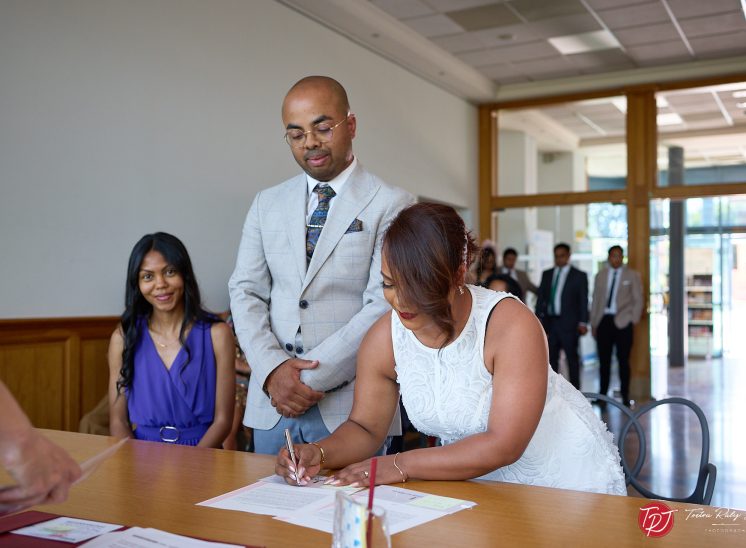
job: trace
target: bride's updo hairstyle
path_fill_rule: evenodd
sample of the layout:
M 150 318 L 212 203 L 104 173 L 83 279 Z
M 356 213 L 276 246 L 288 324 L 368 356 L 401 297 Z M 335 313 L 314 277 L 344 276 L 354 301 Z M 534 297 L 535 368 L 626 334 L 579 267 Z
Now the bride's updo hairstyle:
M 383 249 L 397 293 L 397 298 L 402 305 L 427 315 L 448 335 L 444 345 L 452 340 L 454 333 L 454 321 L 449 302 L 449 293 L 463 283 L 463 275 L 471 262 L 476 246 L 462 219 L 452 207 L 433 203 L 418 203 L 403 209 L 392 222 L 384 236 Z

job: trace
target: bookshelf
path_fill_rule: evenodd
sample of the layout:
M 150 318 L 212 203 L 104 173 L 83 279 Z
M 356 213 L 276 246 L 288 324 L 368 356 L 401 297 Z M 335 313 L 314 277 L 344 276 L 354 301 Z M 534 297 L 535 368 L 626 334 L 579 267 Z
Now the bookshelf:
M 688 344 L 688 354 L 692 357 L 713 357 L 714 329 L 713 280 L 712 274 L 694 274 L 688 276 L 686 289 L 688 322 L 687 326 Z

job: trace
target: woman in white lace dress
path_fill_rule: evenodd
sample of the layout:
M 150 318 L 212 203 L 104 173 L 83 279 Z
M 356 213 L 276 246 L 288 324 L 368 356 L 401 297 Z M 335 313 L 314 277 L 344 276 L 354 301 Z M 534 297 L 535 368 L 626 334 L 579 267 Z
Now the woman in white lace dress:
M 339 469 L 329 483 L 368 485 L 370 458 L 383 443 L 401 396 L 410 419 L 418 431 L 440 438 L 443 445 L 378 458 L 376 484 L 398 483 L 411 478 L 435 480 L 460 480 L 476 478 L 622 495 L 627 493 L 618 453 L 611 437 L 582 394 L 549 367 L 545 334 L 534 314 L 508 294 L 463 284 L 474 245 L 460 217 L 451 207 L 421 203 L 403 210 L 390 226 L 383 243 L 382 266 L 384 296 L 394 308 L 371 327 L 360 348 L 353 408 L 349 418 L 331 436 L 311 444 L 295 446 L 299 461 L 296 471 L 283 448 L 277 458 L 276 471 L 290 483 L 306 483 L 320 468 Z

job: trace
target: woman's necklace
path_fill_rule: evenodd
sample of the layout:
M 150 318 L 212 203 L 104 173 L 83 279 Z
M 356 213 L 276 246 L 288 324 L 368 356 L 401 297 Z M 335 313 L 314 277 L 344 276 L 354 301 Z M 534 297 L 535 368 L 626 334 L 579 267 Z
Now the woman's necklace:
M 177 342 L 180 342 L 178 338 L 175 340 L 164 343 L 156 336 L 156 332 L 153 330 L 151 325 L 148 325 L 152 340 L 153 340 L 159 348 L 165 349 Z

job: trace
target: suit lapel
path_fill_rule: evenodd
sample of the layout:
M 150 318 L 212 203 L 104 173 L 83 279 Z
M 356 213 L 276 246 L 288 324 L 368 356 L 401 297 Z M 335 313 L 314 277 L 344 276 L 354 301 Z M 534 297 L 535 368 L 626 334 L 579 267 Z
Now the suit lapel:
M 306 272 L 306 245 L 307 183 L 305 173 L 298 176 L 291 181 L 291 189 L 285 203 L 280 206 L 287 211 L 287 222 L 284 224 L 292 255 L 301 279 L 305 278 Z
M 333 198 L 333 204 L 325 225 L 320 235 L 306 273 L 302 290 L 306 288 L 328 258 L 353 221 L 374 196 L 379 187 L 363 169 L 359 163 L 358 167 L 354 170 L 338 195 Z

